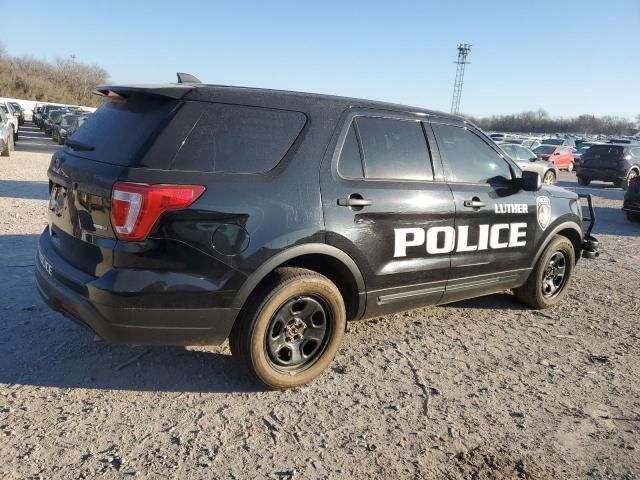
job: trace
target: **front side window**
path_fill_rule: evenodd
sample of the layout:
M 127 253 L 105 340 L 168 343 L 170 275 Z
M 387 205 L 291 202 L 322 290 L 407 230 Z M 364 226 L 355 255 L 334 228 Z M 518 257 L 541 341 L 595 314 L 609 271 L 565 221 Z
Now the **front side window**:
M 433 128 L 436 134 L 440 152 L 448 167 L 448 180 L 453 182 L 470 183 L 487 183 L 497 180 L 511 180 L 511 173 L 508 163 L 486 143 L 476 135 L 465 128 L 441 124 L 434 124 Z
M 359 117 L 355 120 L 361 139 L 365 169 L 365 176 L 369 178 L 407 180 L 433 180 L 433 173 L 430 156 L 422 125 L 417 121 L 391 119 L 387 118 Z

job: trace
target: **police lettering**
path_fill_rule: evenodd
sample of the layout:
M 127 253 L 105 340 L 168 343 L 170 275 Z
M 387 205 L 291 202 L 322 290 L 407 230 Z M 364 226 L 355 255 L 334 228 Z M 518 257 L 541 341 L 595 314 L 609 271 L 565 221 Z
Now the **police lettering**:
M 407 257 L 407 247 L 416 247 L 425 245 L 427 254 L 446 254 L 453 251 L 460 252 L 481 251 L 481 250 L 510 248 L 526 246 L 526 222 L 509 224 L 479 225 L 478 229 L 477 242 L 474 244 L 469 242 L 469 225 L 462 225 L 455 228 L 450 226 L 434 227 L 427 229 L 416 227 L 395 229 L 394 258 Z

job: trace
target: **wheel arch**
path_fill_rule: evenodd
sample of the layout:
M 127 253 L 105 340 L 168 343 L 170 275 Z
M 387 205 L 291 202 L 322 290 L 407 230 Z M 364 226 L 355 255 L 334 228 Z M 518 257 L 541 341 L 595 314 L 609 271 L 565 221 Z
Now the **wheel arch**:
M 581 228 L 573 222 L 563 222 L 552 229 L 547 235 L 539 247 L 531 266 L 533 268 L 545 249 L 557 234 L 569 239 L 572 243 L 575 253 L 575 261 L 577 262 L 581 255 L 583 236 L 584 235 Z
M 282 267 L 294 267 L 307 268 L 325 276 L 334 282 L 342 294 L 345 304 L 348 320 L 358 319 L 363 315 L 366 304 L 366 293 L 363 275 L 353 260 L 344 252 L 332 246 L 324 244 L 307 244 L 295 246 L 279 253 L 262 264 L 244 283 L 236 295 L 231 307 L 241 309 L 255 290 L 276 269 Z

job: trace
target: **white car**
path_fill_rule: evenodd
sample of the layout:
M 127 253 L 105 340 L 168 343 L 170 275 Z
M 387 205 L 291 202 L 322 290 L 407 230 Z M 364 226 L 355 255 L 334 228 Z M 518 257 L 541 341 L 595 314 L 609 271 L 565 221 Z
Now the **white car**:
M 7 102 L 1 102 L 0 107 L 4 112 L 7 117 L 8 123 L 12 126 L 14 134 L 14 138 L 17 142 L 18 138 L 18 129 L 19 125 L 18 116 L 12 106 Z
M 12 125 L 9 124 L 8 119 L 4 112 L 4 110 L 0 108 L 0 155 L 5 156 L 10 156 L 14 149 L 14 134 L 12 129 Z

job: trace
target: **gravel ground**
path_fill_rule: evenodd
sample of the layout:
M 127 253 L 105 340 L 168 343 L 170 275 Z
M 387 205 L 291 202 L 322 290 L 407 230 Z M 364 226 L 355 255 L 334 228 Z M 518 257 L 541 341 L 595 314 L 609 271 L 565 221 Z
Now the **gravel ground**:
M 542 312 L 528 310 L 503 294 L 352 323 L 332 368 L 310 386 L 285 392 L 260 392 L 235 371 L 226 345 L 218 348 L 129 347 L 96 342 L 91 334 L 46 307 L 34 289 L 33 258 L 37 236 L 46 224 L 47 166 L 54 145 L 29 124 L 25 127 L 15 156 L 0 159 L 0 317 L 0 478 L 127 478 L 136 477 L 211 478 L 638 478 L 640 474 L 640 351 L 637 331 L 640 306 L 640 225 L 627 222 L 621 210 L 622 191 L 600 183 L 581 190 L 595 194 L 602 254 L 598 261 L 581 261 L 567 299 L 558 307 Z M 576 188 L 574 174 L 562 174 L 561 186 Z

